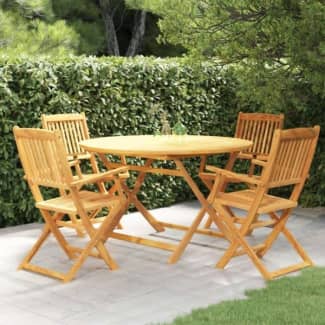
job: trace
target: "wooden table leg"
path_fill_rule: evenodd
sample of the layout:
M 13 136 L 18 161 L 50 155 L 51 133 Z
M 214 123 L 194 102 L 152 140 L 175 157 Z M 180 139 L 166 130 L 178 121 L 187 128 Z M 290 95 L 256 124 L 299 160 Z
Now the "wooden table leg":
M 185 180 L 197 198 L 200 202 L 202 206 L 200 210 L 192 224 L 186 232 L 176 249 L 170 257 L 168 263 L 172 264 L 177 262 L 184 251 L 189 242 L 199 226 L 206 212 L 208 212 L 211 219 L 214 220 L 213 210 L 209 207 L 208 202 L 203 195 L 196 184 L 191 177 L 185 168 L 181 160 L 175 160 L 175 164 L 180 171 L 181 175 Z
M 176 263 L 179 259 L 192 237 L 194 233 L 198 233 L 218 237 L 224 237 L 224 232 L 220 233 L 206 229 L 199 230 L 198 228 L 206 212 L 208 213 L 210 218 L 217 224 L 219 223 L 213 209 L 209 206 L 208 201 L 201 192 L 197 185 L 187 171 L 183 163 L 180 159 L 174 159 L 177 169 L 177 175 L 175 176 L 181 177 L 185 180 L 201 204 L 202 207 L 190 227 L 179 227 L 176 225 L 157 221 L 137 198 L 137 194 L 139 191 L 147 173 L 146 169 L 152 171 L 151 165 L 154 159 L 147 159 L 146 163 L 141 170 L 140 170 L 133 189 L 130 189 L 125 182 L 122 182 L 123 190 L 127 197 L 125 208 L 121 210 L 121 214 L 124 214 L 130 204 L 134 204 L 135 206 L 142 214 L 153 228 L 157 231 L 165 231 L 164 227 L 186 230 L 184 236 L 178 245 L 173 245 L 168 243 L 151 240 L 139 237 L 116 233 L 112 233 L 110 237 L 145 245 L 173 251 L 173 252 L 168 261 L 170 263 Z M 110 163 L 105 155 L 99 154 L 106 167 L 110 169 Z M 208 195 L 212 195 L 213 191 Z
M 126 207 L 123 212 L 125 214 L 130 204 L 134 204 L 137 209 L 144 217 L 148 222 L 157 232 L 161 232 L 165 230 L 163 226 L 153 216 L 144 206 L 138 199 L 137 195 L 144 181 L 146 175 L 146 171 L 140 171 L 136 179 L 135 184 L 132 190 L 127 187 L 126 182 L 122 182 L 123 186 L 123 190 L 126 192 L 127 198 L 127 202 Z M 98 154 L 107 169 L 110 169 L 110 162 L 104 154 Z M 152 159 L 147 159 L 144 166 L 145 168 L 149 168 L 154 160 Z M 126 164 L 126 160 L 124 156 L 122 158 L 122 162 Z

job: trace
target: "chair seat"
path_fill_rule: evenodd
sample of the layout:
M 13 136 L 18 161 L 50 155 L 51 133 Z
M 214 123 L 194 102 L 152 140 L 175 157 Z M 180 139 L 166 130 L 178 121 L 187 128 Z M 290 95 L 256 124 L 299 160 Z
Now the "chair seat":
M 80 191 L 79 194 L 80 201 L 82 202 L 83 206 L 86 211 L 92 211 L 101 208 L 110 206 L 118 201 L 117 199 L 108 194 L 99 193 L 87 191 Z M 77 209 L 72 200 L 71 195 L 63 196 L 43 201 L 37 202 L 36 205 L 37 208 L 52 211 L 56 211 L 68 214 L 77 214 Z
M 238 191 L 229 193 L 221 193 L 216 197 L 216 201 L 221 204 L 241 209 L 248 211 L 251 206 L 253 202 L 256 197 L 256 190 L 247 189 L 247 190 Z M 258 210 L 258 213 L 261 214 L 284 209 L 293 208 L 297 206 L 297 202 L 287 199 L 277 197 L 266 194 L 263 198 Z

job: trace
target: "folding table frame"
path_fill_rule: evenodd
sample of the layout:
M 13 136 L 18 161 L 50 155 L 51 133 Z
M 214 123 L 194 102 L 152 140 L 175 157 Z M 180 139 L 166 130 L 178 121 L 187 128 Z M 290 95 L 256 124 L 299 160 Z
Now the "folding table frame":
M 137 171 L 138 175 L 133 188 L 131 190 L 123 181 L 123 189 L 127 197 L 127 207 L 132 203 L 157 232 L 165 231 L 165 227 L 175 229 L 186 231 L 184 236 L 179 244 L 175 244 L 114 232 L 110 237 L 167 250 L 173 252 L 168 261 L 169 263 L 173 263 L 177 262 L 192 237 L 193 230 L 195 227 L 195 233 L 217 237 L 223 237 L 223 233 L 210 229 L 198 229 L 199 223 L 207 212 L 211 218 L 215 218 L 215 212 L 209 205 L 206 199 L 184 166 L 183 159 L 193 157 L 201 157 L 200 171 L 202 171 L 206 162 L 206 154 L 199 153 L 194 149 L 185 150 L 187 154 L 175 153 L 175 147 L 171 145 L 173 153 L 167 151 L 165 154 L 158 153 L 154 153 L 149 150 L 139 149 L 144 154 L 128 153 L 126 149 L 118 148 L 118 152 L 110 152 L 111 150 L 101 143 L 100 137 L 98 140 L 94 139 L 82 142 L 80 146 L 84 146 L 87 151 L 95 152 L 102 161 L 108 170 L 114 168 L 122 166 L 127 166 L 129 171 Z M 185 180 L 188 185 L 202 206 L 202 208 L 190 227 L 177 224 L 164 222 L 156 220 L 152 214 L 144 207 L 137 197 L 139 191 L 147 173 L 153 173 L 181 177 Z M 231 152 L 234 158 L 239 151 L 250 146 L 252 142 L 239 139 L 230 139 L 234 146 L 229 145 L 226 150 L 224 146 L 230 138 L 215 137 L 211 137 L 210 141 L 218 138 L 222 144 L 221 148 L 217 145 L 207 153 L 220 153 Z M 153 162 L 163 160 L 174 161 L 176 169 L 158 168 L 153 166 Z M 126 157 L 141 157 L 146 160 L 143 166 L 132 165 L 128 164 Z M 120 156 L 120 163 L 110 161 L 105 154 L 112 154 Z M 142 139 L 130 138 L 140 149 Z M 201 137 L 197 136 L 196 139 L 200 139 L 204 143 L 205 137 Z M 151 142 L 154 147 L 155 142 L 160 140 L 156 139 Z M 148 140 L 148 137 L 143 136 L 143 141 Z M 120 212 L 124 214 L 127 210 L 127 208 Z M 119 137 L 115 137 L 117 142 Z M 186 144 L 186 138 L 184 140 Z

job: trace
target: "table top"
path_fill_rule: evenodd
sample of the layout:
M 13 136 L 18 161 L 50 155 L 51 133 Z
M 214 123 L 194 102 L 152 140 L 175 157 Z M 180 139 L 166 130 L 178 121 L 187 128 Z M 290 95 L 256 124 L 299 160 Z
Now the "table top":
M 81 141 L 79 145 L 89 152 L 93 152 L 120 155 L 139 157 L 151 157 L 174 156 L 192 156 L 207 155 L 230 152 L 241 151 L 248 148 L 252 145 L 251 141 L 236 138 L 216 136 L 182 135 L 133 135 L 131 136 L 114 136 L 97 138 Z

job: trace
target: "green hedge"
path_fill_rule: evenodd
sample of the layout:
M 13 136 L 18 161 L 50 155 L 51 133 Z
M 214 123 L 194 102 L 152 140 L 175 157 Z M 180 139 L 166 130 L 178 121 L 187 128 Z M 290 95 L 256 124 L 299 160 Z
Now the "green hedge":
M 35 208 L 29 191 L 22 177 L 23 173 L 18 158 L 12 132 L 13 125 L 24 127 L 40 127 L 40 117 L 42 113 L 85 112 L 92 137 L 122 134 L 151 134 L 160 129 L 160 113 L 165 110 L 172 125 L 179 115 L 191 134 L 232 135 L 238 110 L 246 107 L 239 107 L 236 95 L 237 83 L 232 74 L 224 72 L 211 63 L 194 65 L 184 60 L 165 60 L 139 57 L 135 59 L 115 58 L 98 59 L 94 58 L 72 58 L 67 61 L 59 62 L 21 60 L 13 63 L 2 61 L 0 65 L 0 193 L 0 227 L 39 220 L 39 215 Z M 191 194 L 179 178 L 150 175 L 141 193 L 141 200 L 150 208 L 168 205 L 188 198 Z M 318 194 L 316 186 L 304 193 L 310 205 L 324 205 L 324 197 Z M 315 185 L 324 174 L 324 168 L 318 170 L 314 168 L 311 181 Z M 324 161 L 324 155 L 321 162 L 319 153 L 318 166 Z M 297 121 L 302 118 L 298 114 Z

